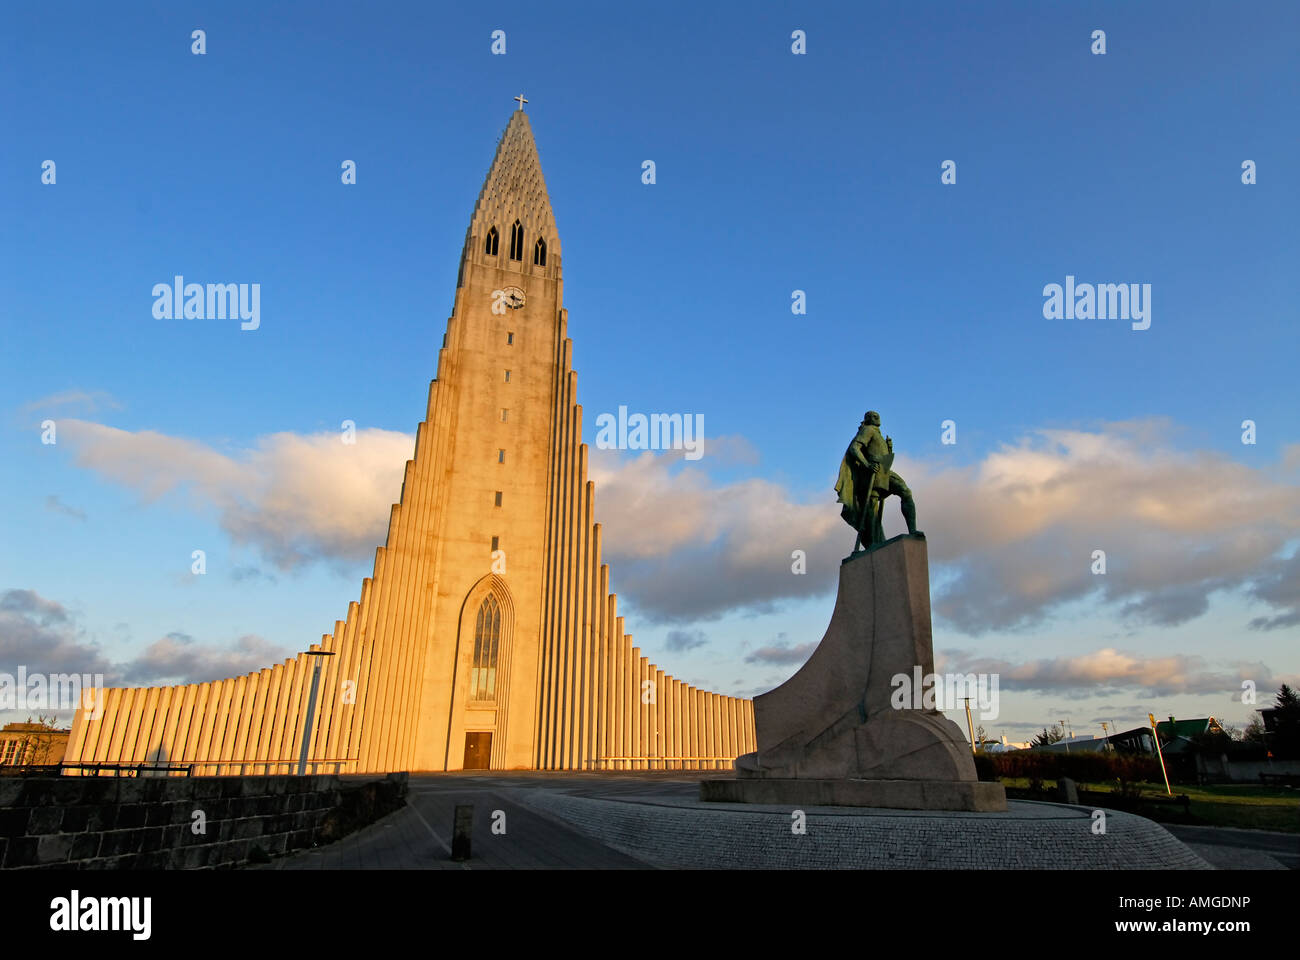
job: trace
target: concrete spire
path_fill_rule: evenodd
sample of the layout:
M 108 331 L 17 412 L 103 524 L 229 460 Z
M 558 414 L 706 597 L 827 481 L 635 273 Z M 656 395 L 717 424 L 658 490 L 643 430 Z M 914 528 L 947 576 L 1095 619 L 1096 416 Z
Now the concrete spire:
M 304 730 L 311 730 L 307 772 L 491 769 L 716 769 L 755 747 L 749 703 L 689 688 L 647 660 L 619 617 L 595 507 L 559 271 L 559 243 L 527 113 L 513 110 L 473 213 L 453 306 L 415 442 L 372 572 L 332 633 L 285 663 L 237 678 L 168 688 L 117 688 L 105 691 L 101 707 L 77 710 L 66 761 L 138 763 L 150 757 L 195 764 L 199 774 L 281 773 L 299 767 Z M 313 722 L 307 723 L 318 652 L 326 652 Z M 509 248 L 515 219 L 522 225 L 523 250 Z M 488 253 L 484 240 L 495 225 L 498 249 Z M 348 376 L 377 376 L 381 371 L 347 371 Z
M 484 254 L 486 237 L 493 226 L 498 230 L 501 254 L 506 254 L 512 225 L 518 218 L 524 230 L 524 261 L 531 264 L 534 244 L 540 236 L 547 243 L 548 257 L 559 263 L 560 243 L 536 145 L 529 120 L 522 107 L 513 112 L 498 145 L 494 159 L 479 195 L 467 233 L 465 254 L 475 260 Z

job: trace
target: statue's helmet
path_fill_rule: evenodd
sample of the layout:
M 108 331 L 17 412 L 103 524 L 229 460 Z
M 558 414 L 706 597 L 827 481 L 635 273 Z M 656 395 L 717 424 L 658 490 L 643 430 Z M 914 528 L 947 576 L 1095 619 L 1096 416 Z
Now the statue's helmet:
M 881 422 L 879 413 L 873 410 L 868 410 L 864 416 L 864 422 L 874 425 L 879 426 Z

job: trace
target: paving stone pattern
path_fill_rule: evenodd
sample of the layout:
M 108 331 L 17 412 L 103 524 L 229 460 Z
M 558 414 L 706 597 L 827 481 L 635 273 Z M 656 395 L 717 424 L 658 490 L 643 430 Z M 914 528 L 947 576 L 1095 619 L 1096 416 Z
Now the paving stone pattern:
M 793 833 L 792 809 L 631 796 L 609 799 L 552 790 L 532 790 L 518 794 L 521 803 L 554 817 L 616 849 L 661 867 L 740 869 L 1212 869 L 1208 863 L 1156 823 L 1124 812 L 1106 811 L 1105 834 L 1093 834 L 1091 811 L 1081 807 L 1013 801 L 1006 813 L 983 813 L 871 811 L 823 807 L 806 807 L 806 833 Z

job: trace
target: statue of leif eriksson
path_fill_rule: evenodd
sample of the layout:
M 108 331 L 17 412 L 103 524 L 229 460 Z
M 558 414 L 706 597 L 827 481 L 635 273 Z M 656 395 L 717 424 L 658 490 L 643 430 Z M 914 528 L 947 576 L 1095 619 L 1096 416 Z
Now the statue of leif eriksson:
M 841 516 L 857 533 L 853 553 L 858 552 L 860 546 L 871 547 L 884 542 L 882 519 L 884 499 L 892 495 L 900 497 L 902 513 L 910 535 L 922 536 L 916 529 L 916 513 L 911 491 L 901 477 L 891 469 L 894 458 L 892 439 L 882 435 L 880 428 L 881 421 L 878 412 L 868 411 L 844 456 L 835 489 L 842 504 Z

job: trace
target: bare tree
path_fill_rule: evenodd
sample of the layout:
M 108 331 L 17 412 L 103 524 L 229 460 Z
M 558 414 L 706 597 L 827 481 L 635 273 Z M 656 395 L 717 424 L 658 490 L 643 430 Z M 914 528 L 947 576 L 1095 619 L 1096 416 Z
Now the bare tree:
M 57 715 L 41 715 L 34 720 L 29 716 L 25 724 L 28 728 L 18 742 L 13 761 L 15 765 L 41 765 L 48 764 L 62 732 L 57 726 Z

